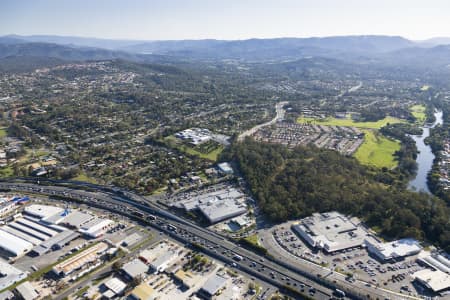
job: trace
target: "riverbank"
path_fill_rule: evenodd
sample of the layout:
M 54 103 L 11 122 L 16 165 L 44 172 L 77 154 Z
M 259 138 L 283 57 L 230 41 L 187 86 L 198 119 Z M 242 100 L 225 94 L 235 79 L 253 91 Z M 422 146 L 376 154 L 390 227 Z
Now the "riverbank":
M 422 127 L 423 132 L 421 136 L 411 135 L 411 138 L 415 141 L 418 152 L 416 160 L 417 166 L 417 171 L 416 175 L 408 184 L 408 188 L 412 190 L 421 191 L 428 193 L 430 193 L 430 190 L 428 186 L 428 174 L 432 169 L 435 156 L 430 146 L 425 143 L 425 139 L 430 136 L 430 130 L 437 126 L 443 123 L 443 111 L 436 111 L 434 114 L 435 119 L 434 123 L 430 125 L 426 125 Z

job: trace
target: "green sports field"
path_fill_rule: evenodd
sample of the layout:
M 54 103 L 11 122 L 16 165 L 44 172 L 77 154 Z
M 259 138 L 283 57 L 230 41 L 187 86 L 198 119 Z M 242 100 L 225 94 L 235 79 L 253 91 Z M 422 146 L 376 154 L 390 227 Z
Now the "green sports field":
M 384 126 L 388 124 L 399 123 L 406 122 L 400 119 L 388 116 L 381 120 L 374 122 L 356 122 L 351 119 L 351 116 L 344 119 L 329 117 L 322 119 L 311 118 L 305 117 L 299 117 L 297 120 L 298 123 L 304 123 L 311 122 L 314 124 L 320 125 L 339 126 L 355 127 L 359 128 L 374 129 L 379 129 Z
M 357 150 L 354 155 L 357 160 L 363 164 L 367 165 L 371 165 L 380 168 L 385 167 L 389 168 L 393 168 L 397 166 L 397 162 L 394 158 L 394 153 L 400 149 L 400 142 L 395 140 L 390 139 L 385 137 L 375 130 L 363 130 L 365 134 L 364 142 Z
M 423 105 L 415 105 L 411 107 L 410 110 L 412 114 L 416 119 L 418 123 L 422 124 L 424 123 L 426 119 L 426 115 L 425 110 L 426 112 L 426 107 Z

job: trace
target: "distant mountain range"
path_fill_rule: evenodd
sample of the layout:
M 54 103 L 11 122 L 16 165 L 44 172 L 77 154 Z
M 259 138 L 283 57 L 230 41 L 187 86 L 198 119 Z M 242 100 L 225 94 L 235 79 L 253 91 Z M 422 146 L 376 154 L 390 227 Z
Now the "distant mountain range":
M 167 60 L 240 60 L 250 62 L 277 62 L 297 60 L 305 58 L 318 57 L 342 60 L 349 62 L 368 62 L 404 64 L 413 64 L 417 62 L 425 66 L 445 66 L 450 64 L 450 44 L 450 38 L 437 38 L 424 41 L 413 41 L 397 36 L 342 36 L 318 38 L 278 38 L 274 39 L 218 40 L 209 39 L 201 40 L 159 41 L 117 40 L 75 37 L 53 36 L 27 36 L 10 35 L 0 37 L 0 66 L 5 58 L 18 57 L 53 58 L 65 61 L 121 59 L 141 62 Z

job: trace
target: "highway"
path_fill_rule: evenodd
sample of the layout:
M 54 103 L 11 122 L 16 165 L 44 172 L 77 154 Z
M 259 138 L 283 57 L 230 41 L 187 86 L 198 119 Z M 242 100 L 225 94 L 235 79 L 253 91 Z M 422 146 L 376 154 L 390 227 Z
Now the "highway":
M 302 276 L 302 270 L 280 264 L 269 258 L 258 255 L 241 247 L 236 243 L 214 232 L 191 223 L 152 204 L 142 197 L 128 192 L 115 191 L 110 188 L 78 183 L 65 186 L 61 183 L 50 182 L 32 183 L 21 180 L 14 181 L 0 181 L 0 189 L 61 197 L 121 214 L 147 219 L 149 225 L 173 238 L 191 246 L 225 263 L 232 268 L 236 268 L 250 276 L 273 285 L 283 290 L 289 289 L 293 291 L 307 295 L 315 299 L 331 299 L 334 289 L 331 283 L 325 282 L 319 278 L 315 278 L 313 274 L 309 276 Z M 148 218 L 149 214 L 156 215 L 156 220 L 150 221 Z M 354 299 L 364 298 L 357 295 L 349 295 Z M 86 188 L 92 191 L 83 190 Z

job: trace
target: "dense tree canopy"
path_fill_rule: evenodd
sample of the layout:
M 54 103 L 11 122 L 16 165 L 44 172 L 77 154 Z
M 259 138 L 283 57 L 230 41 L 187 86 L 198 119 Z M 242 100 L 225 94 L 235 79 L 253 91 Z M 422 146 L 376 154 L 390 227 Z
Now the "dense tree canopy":
M 263 213 L 271 220 L 277 222 L 307 216 L 314 212 L 323 212 L 333 210 L 360 217 L 369 225 L 379 230 L 381 234 L 391 238 L 410 237 L 427 240 L 450 250 L 450 210 L 442 200 L 421 193 L 417 193 L 394 187 L 389 187 L 378 181 L 372 171 L 361 165 L 353 158 L 345 157 L 334 151 L 320 149 L 313 147 L 300 147 L 290 150 L 282 146 L 258 143 L 248 138 L 244 142 L 234 144 L 228 153 L 224 154 L 224 159 L 234 159 L 248 182 L 252 191 L 256 197 Z

